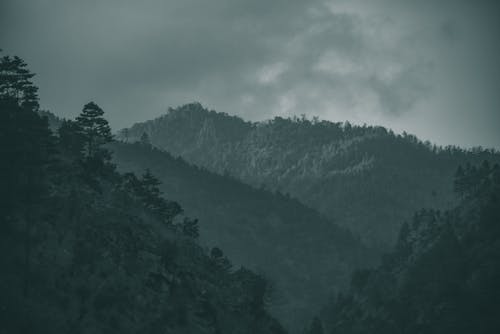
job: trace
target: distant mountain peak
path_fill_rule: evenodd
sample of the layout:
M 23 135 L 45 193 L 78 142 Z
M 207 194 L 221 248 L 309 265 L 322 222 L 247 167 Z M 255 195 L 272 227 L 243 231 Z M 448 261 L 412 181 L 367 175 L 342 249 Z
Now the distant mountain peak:
M 284 191 L 361 235 L 365 241 L 385 249 L 393 243 L 402 222 L 410 218 L 412 212 L 424 206 L 444 207 L 450 205 L 453 197 L 450 186 L 453 175 L 458 165 L 468 161 L 476 163 L 485 159 L 500 161 L 499 153 L 481 149 L 471 152 L 455 147 L 436 147 L 405 132 L 399 135 L 381 126 L 356 125 L 302 117 L 283 118 L 279 116 L 263 122 L 248 122 L 238 117 L 206 109 L 200 103 L 191 103 L 170 110 L 168 114 L 156 120 L 135 124 L 128 132 L 137 138 L 144 132 L 148 133 L 154 146 L 183 158 L 189 162 L 219 174 L 228 173 L 242 181 L 255 186 L 264 185 L 270 189 Z M 437 202 L 432 194 L 436 192 L 442 194 Z

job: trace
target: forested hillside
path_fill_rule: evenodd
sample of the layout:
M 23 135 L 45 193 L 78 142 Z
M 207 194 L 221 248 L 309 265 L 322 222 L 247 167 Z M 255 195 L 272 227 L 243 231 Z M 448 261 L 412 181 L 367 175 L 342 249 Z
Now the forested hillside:
M 397 135 L 382 127 L 355 126 L 316 120 L 276 118 L 268 122 L 252 123 L 193 104 L 173 109 L 161 118 L 124 129 L 115 138 L 100 106 L 89 101 L 74 120 L 65 120 L 41 109 L 33 76 L 21 58 L 6 56 L 0 58 L 0 315 L 0 333 L 95 333 L 270 334 L 287 333 L 327 334 L 410 333 L 500 333 L 500 178 L 499 153 L 492 150 L 434 147 L 407 134 Z
M 30 80 L 33 76 L 20 58 L 4 56 L 0 61 L 0 152 L 1 156 L 0 191 L 0 333 L 285 333 L 282 327 L 266 311 L 271 285 L 265 278 L 244 268 L 233 268 L 220 249 L 205 250 L 197 242 L 198 230 L 196 220 L 184 216 L 178 203 L 163 198 L 156 178 L 149 172 L 140 176 L 118 173 L 111 161 L 111 152 L 103 146 L 112 141 L 111 131 L 100 107 L 92 102 L 85 105 L 76 120 L 64 121 L 55 134 L 49 130 L 47 118 L 39 116 L 37 90 Z
M 120 138 L 125 141 L 134 142 L 146 133 L 154 146 L 165 150 L 190 162 L 220 174 L 228 174 L 257 187 L 261 186 L 287 193 L 359 234 L 365 242 L 382 250 L 388 250 L 396 239 L 401 223 L 411 218 L 412 213 L 422 207 L 432 206 L 439 208 L 449 207 L 453 203 L 452 180 L 456 166 L 467 162 L 478 163 L 485 159 L 500 161 L 499 154 L 488 150 L 477 149 L 468 151 L 453 147 L 440 148 L 420 141 L 412 135 L 397 135 L 383 127 L 361 126 L 302 118 L 286 119 L 278 117 L 266 122 L 250 123 L 236 117 L 204 109 L 200 104 L 194 103 L 170 110 L 163 116 L 154 120 L 137 124 L 120 132 Z
M 339 227 L 313 210 L 304 206 L 300 202 L 282 194 L 254 188 L 229 177 L 215 174 L 187 163 L 155 148 L 144 140 L 135 144 L 113 143 L 110 147 L 119 170 L 140 173 L 148 169 L 162 181 L 161 190 L 170 197 L 176 198 L 189 215 L 200 218 L 200 238 L 204 245 L 221 247 L 233 262 L 244 265 L 266 275 L 274 284 L 274 293 L 270 309 L 289 327 L 299 326 L 318 310 L 318 306 L 325 302 L 328 296 L 346 288 L 351 271 L 374 262 L 375 256 L 346 230 Z
M 383 264 L 378 269 L 358 271 L 353 275 L 350 292 L 346 294 L 341 294 L 322 312 L 322 325 L 327 333 L 345 334 L 379 333 L 496 333 L 500 331 L 499 305 L 500 300 L 500 166 L 485 162 L 479 166 L 467 166 L 458 170 L 454 188 L 461 202 L 450 211 L 422 210 L 417 212 L 410 224 L 405 224 L 400 233 L 396 248 L 384 258 Z

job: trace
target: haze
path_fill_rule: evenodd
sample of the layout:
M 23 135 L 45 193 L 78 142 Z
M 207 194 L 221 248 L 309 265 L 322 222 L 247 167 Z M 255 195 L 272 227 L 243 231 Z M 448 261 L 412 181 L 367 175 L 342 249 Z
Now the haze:
M 457 144 L 465 147 L 482 146 L 500 148 L 500 99 L 498 93 L 500 82 L 498 34 L 500 30 L 499 7 L 496 1 L 409 1 L 377 0 L 373 1 L 227 0 L 146 0 L 142 1 L 120 0 L 79 1 L 59 0 L 3 0 L 0 6 L 0 46 L 6 54 L 22 56 L 37 75 L 35 83 L 40 87 L 41 106 L 63 117 L 74 117 L 90 99 L 102 106 L 115 130 L 161 115 L 168 107 L 196 101 L 215 110 L 237 115 L 249 120 L 262 120 L 278 116 L 304 115 L 331 120 L 384 125 L 399 131 L 406 131 L 439 144 Z

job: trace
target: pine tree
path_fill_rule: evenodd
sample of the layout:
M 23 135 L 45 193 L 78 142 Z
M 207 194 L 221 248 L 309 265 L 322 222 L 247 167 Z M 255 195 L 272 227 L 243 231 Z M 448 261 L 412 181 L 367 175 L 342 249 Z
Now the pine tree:
M 99 150 L 101 145 L 111 142 L 112 140 L 111 130 L 107 120 L 103 116 L 104 112 L 95 102 L 88 102 L 83 108 L 82 112 L 76 119 L 77 124 L 81 129 L 86 142 L 85 146 L 87 158 L 93 158 Z
M 48 127 L 47 119 L 40 117 L 36 112 L 38 108 L 38 98 L 36 94 L 37 89 L 29 80 L 35 75 L 27 69 L 23 60 L 18 57 L 3 56 L 0 60 L 0 151 L 2 158 L 2 172 L 0 176 L 0 196 L 2 197 L 0 207 L 0 216 L 7 215 L 14 210 L 14 206 L 20 206 L 35 202 L 36 197 L 40 196 L 40 188 L 44 178 L 44 171 L 50 160 L 53 152 L 53 138 Z
M 159 187 L 161 182 L 147 169 L 141 178 L 137 178 L 134 173 L 128 173 L 124 175 L 123 180 L 125 189 L 135 196 L 143 205 L 147 209 L 154 214 L 166 224 L 171 225 L 175 217 L 183 212 L 182 208 L 175 202 L 169 201 L 162 197 L 162 193 Z M 184 222 L 187 234 L 191 234 L 190 236 L 195 237 L 197 230 L 196 221 L 192 222 Z
M 146 170 L 142 176 L 142 183 L 143 185 L 148 191 L 156 196 L 160 196 L 161 194 L 161 190 L 160 192 L 159 185 L 162 183 L 151 173 L 150 169 L 146 169 Z
M 210 254 L 212 259 L 217 260 L 223 257 L 223 253 L 221 249 L 217 247 L 213 247 L 211 250 Z
M 37 214 L 42 210 L 41 202 L 48 193 L 46 188 L 47 176 L 47 168 L 51 161 L 54 150 L 52 134 L 48 126 L 47 119 L 42 117 L 37 113 L 39 106 L 37 92 L 38 88 L 34 86 L 30 79 L 35 75 L 29 71 L 26 64 L 21 58 L 5 56 L 0 59 L 0 154 L 2 158 L 0 178 L 0 226 L 5 228 L 4 222 L 15 224 L 22 234 L 24 252 L 23 257 L 23 296 L 27 296 L 31 271 L 34 237 L 36 233 Z
M 182 225 L 182 230 L 183 234 L 189 237 L 196 238 L 200 235 L 199 234 L 198 219 L 194 219 L 184 218 Z
M 149 146 L 151 145 L 151 143 L 149 135 L 145 132 L 144 131 L 140 138 L 140 142 L 142 145 Z
M 30 72 L 27 68 L 27 64 L 20 58 L 16 56 L 12 57 L 8 56 L 3 56 L 0 61 L 0 99 L 13 99 L 19 106 L 33 111 L 37 111 L 39 107 L 37 91 L 39 90 L 31 81 L 35 74 Z

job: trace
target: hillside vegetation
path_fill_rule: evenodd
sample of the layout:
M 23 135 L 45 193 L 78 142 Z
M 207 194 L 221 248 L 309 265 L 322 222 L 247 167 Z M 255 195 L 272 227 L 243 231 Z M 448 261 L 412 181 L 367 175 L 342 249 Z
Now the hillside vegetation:
M 328 297 L 346 287 L 352 270 L 374 263 L 375 256 L 350 233 L 296 200 L 277 192 L 254 188 L 228 176 L 218 175 L 189 164 L 180 158 L 176 158 L 145 143 L 126 144 L 117 142 L 110 146 L 119 170 L 140 173 L 148 169 L 162 181 L 161 190 L 178 201 L 189 215 L 200 218 L 200 241 L 209 247 L 218 246 L 237 264 L 241 264 L 265 275 L 274 283 L 274 294 L 270 310 L 289 327 L 297 326 L 308 319 Z
M 323 310 L 322 319 L 327 333 L 343 334 L 380 333 L 497 333 L 500 329 L 500 320 L 498 316 L 500 301 L 500 166 L 485 162 L 478 166 L 469 166 L 458 169 L 455 188 L 461 202 L 454 208 L 443 212 L 428 209 L 418 211 L 410 224 L 404 224 L 395 249 L 386 256 L 378 269 L 358 271 L 353 275 L 349 294 L 341 294 Z
M 476 149 L 467 151 L 454 147 L 439 148 L 420 141 L 415 137 L 407 134 L 397 135 L 383 127 L 371 126 L 355 126 L 348 123 L 338 123 L 300 118 L 287 119 L 278 117 L 266 122 L 250 123 L 237 117 L 204 109 L 200 104 L 195 103 L 168 110 L 167 114 L 153 120 L 137 124 L 120 132 L 120 139 L 134 143 L 146 132 L 152 144 L 192 163 L 220 174 L 228 174 L 249 184 L 287 193 L 329 217 L 339 224 L 360 235 L 366 243 L 383 251 L 389 250 L 395 241 L 402 222 L 409 220 L 413 212 L 423 207 L 445 208 L 453 205 L 453 192 L 451 186 L 456 167 L 467 162 L 475 164 L 487 159 L 491 161 L 500 161 L 500 155 L 490 150 Z
M 266 311 L 271 285 L 265 278 L 244 268 L 233 268 L 220 249 L 205 250 L 197 242 L 198 230 L 196 221 L 183 215 L 178 203 L 163 198 L 156 178 L 149 172 L 140 176 L 118 173 L 111 161 L 110 151 L 103 146 L 112 141 L 111 131 L 100 107 L 92 102 L 85 105 L 80 115 L 74 121 L 64 121 L 54 135 L 49 129 L 47 119 L 39 115 L 37 89 L 31 82 L 32 75 L 21 58 L 4 56 L 0 62 L 0 152 L 2 156 L 0 179 L 0 268 L 0 333 L 249 333 L 284 333 L 283 328 Z

